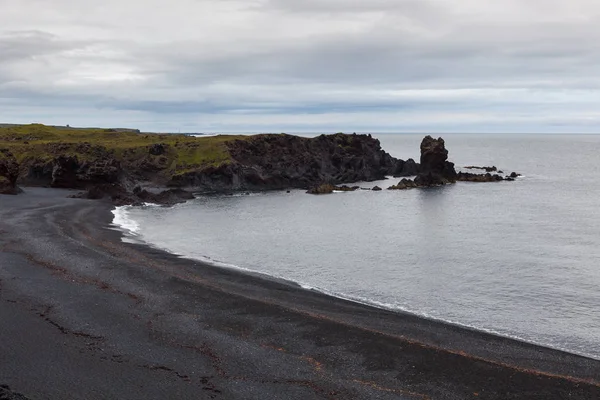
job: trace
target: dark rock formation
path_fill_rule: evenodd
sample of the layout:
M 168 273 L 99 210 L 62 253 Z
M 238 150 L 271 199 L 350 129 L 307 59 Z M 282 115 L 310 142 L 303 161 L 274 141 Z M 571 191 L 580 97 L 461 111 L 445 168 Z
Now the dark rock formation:
M 414 181 L 417 187 L 431 187 L 444 185 L 456 182 L 455 178 L 451 180 L 447 179 L 446 177 L 441 174 L 438 174 L 431 171 L 421 173 L 415 177 Z
M 493 182 L 505 180 L 503 177 L 497 174 L 492 174 L 488 173 L 484 174 L 477 174 L 462 172 L 457 173 L 457 181 L 480 182 Z
M 380 141 L 367 135 L 347 135 L 343 134 L 323 135 L 313 138 L 307 138 L 282 134 L 280 135 L 257 135 L 248 139 L 231 141 L 227 143 L 232 162 L 216 166 L 208 166 L 199 170 L 173 177 L 170 184 L 174 186 L 189 186 L 218 191 L 227 190 L 259 190 L 280 189 L 292 187 L 301 188 L 310 188 L 327 181 L 333 185 L 346 182 L 369 181 L 384 179 L 386 175 L 397 169 L 399 161 L 381 149 Z
M 508 176 L 512 178 L 516 178 L 520 176 L 521 176 L 521 174 L 514 172 L 513 172 Z
M 114 183 L 112 184 L 99 184 L 93 186 L 85 192 L 78 194 L 72 197 L 96 200 L 104 199 L 108 199 L 116 205 L 141 205 L 144 203 L 151 203 L 165 205 L 171 205 L 181 203 L 194 198 L 193 193 L 180 189 L 169 189 L 155 193 L 139 187 L 134 188 L 132 193 L 119 184 Z
M 91 187 L 86 191 L 72 196 L 70 197 L 77 198 L 96 200 L 108 199 L 117 206 L 126 205 L 140 205 L 144 202 L 119 184 L 114 183 L 112 184 L 99 184 Z
M 346 185 L 338 186 L 327 183 L 310 188 L 307 192 L 309 194 L 329 194 L 335 191 L 344 191 L 342 192 L 353 191 L 360 188 L 357 186 L 350 187 Z
M 190 200 L 194 199 L 194 195 L 190 192 L 178 188 L 161 191 L 157 193 L 153 193 L 143 189 L 136 187 L 133 192 L 139 199 L 145 202 L 166 205 L 181 203 Z
M 15 195 L 21 192 L 21 189 L 17 187 L 16 183 L 19 173 L 19 166 L 15 158 L 11 152 L 6 149 L 0 149 L 0 194 L 6 194 Z
M 26 171 L 20 181 L 23 185 L 38 186 L 49 186 L 52 180 L 53 164 L 52 160 L 47 162 L 34 162 L 25 167 Z
M 57 188 L 80 188 L 84 186 L 77 181 L 77 172 L 79 168 L 79 162 L 77 157 L 65 156 L 60 156 L 53 161 L 53 164 L 51 186 Z
M 445 164 L 448 157 L 448 151 L 445 147 L 445 141 L 441 138 L 435 139 L 428 135 L 422 141 L 420 146 L 421 156 L 420 155 L 421 172 L 428 172 L 430 171 L 440 173 L 446 168 Z
M 153 155 L 158 156 L 165 154 L 166 150 L 166 146 L 165 145 L 161 143 L 162 144 L 154 144 L 150 146 L 149 150 L 149 154 Z
M 404 178 L 396 185 L 395 185 L 388 187 L 388 190 L 402 190 L 414 188 L 418 187 L 415 181 L 408 179 Z
M 463 168 L 468 169 L 477 169 L 484 170 L 489 173 L 490 172 L 495 172 L 497 171 L 497 167 L 495 166 L 489 167 L 485 166 L 479 167 L 481 166 L 466 166 Z
M 58 188 L 88 188 L 94 185 L 118 183 L 121 171 L 120 163 L 114 159 L 109 159 L 80 162 L 77 157 L 67 156 L 59 156 L 53 162 L 52 175 L 50 186 Z
M 382 188 L 378 186 L 374 186 L 372 189 L 372 191 L 381 191 L 382 189 Z
M 457 176 L 453 163 L 449 162 L 444 140 L 426 136 L 421 143 L 420 164 L 411 159 L 405 161 L 396 159 L 381 149 L 380 141 L 368 135 L 345 134 L 325 135 L 309 138 L 281 134 L 277 135 L 258 135 L 242 138 L 220 138 L 209 142 L 172 140 L 165 135 L 158 135 L 156 144 L 146 135 L 141 145 L 123 148 L 86 142 L 76 143 L 53 142 L 49 143 L 38 143 L 35 149 L 21 154 L 20 181 L 25 184 L 87 190 L 80 196 L 91 199 L 109 198 L 117 204 L 136 204 L 147 202 L 171 204 L 186 199 L 191 195 L 176 191 L 157 193 L 141 189 L 133 191 L 135 186 L 169 186 L 175 188 L 191 188 L 196 191 L 230 193 L 240 191 L 302 188 L 316 194 L 355 190 L 359 187 L 338 186 L 343 183 L 380 180 L 389 175 L 401 177 L 416 176 L 414 181 L 404 179 L 389 189 L 399 189 L 442 185 L 461 180 L 484 182 L 498 178 L 465 173 Z M 0 174 L 3 191 L 10 191 L 14 184 L 14 174 L 7 174 L 9 164 L 3 155 Z M 518 174 L 512 175 L 508 178 L 514 179 Z M 376 187 L 368 190 L 381 190 Z
M 396 177 L 416 176 L 419 172 L 420 165 L 410 158 L 405 161 L 401 160 L 397 160 L 395 167 L 391 170 L 390 174 Z
M 409 158 L 404 164 L 402 170 L 402 175 L 400 176 L 413 176 L 418 174 L 420 169 L 420 164 L 416 163 L 412 158 Z
M 420 171 L 414 181 L 417 186 L 425 187 L 442 185 L 455 182 L 457 174 L 454 168 L 454 164 L 448 161 L 448 151 L 445 147 L 445 141 L 441 138 L 435 139 L 428 135 L 423 139 L 420 147 L 421 151 L 420 164 Z

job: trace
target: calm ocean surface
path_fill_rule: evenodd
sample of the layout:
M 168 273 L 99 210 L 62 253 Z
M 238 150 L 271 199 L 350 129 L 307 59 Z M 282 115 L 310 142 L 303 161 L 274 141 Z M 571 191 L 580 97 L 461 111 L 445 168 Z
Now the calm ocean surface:
M 152 206 L 137 208 L 126 207 L 115 210 L 115 224 L 134 233 L 136 239 L 180 255 L 284 278 L 327 293 L 387 308 L 401 310 L 573 352 L 600 359 L 600 135 L 474 135 L 450 134 L 444 136 L 451 160 L 459 167 L 469 165 L 495 165 L 506 172 L 517 171 L 525 176 L 514 182 L 484 183 L 459 183 L 440 188 L 403 191 L 361 191 L 319 196 L 307 195 L 303 191 L 259 193 L 230 196 L 207 196 L 170 208 Z M 422 135 L 378 134 L 384 149 L 395 157 L 418 159 Z M 397 178 L 362 185 L 387 187 L 397 183 Z

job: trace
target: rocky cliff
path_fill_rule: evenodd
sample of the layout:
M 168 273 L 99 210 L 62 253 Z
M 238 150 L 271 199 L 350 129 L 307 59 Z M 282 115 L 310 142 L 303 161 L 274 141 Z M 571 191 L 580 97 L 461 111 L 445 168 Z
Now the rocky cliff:
M 0 149 L 0 194 L 18 194 L 20 191 L 16 184 L 19 173 L 19 167 L 15 157 L 8 149 Z
M 44 186 L 87 190 L 84 197 L 97 198 L 104 194 L 119 201 L 131 201 L 127 194 L 143 193 L 135 187 L 166 187 L 206 191 L 227 192 L 241 190 L 264 190 L 290 188 L 307 188 L 324 183 L 332 184 L 383 179 L 387 175 L 405 176 L 416 174 L 419 165 L 412 160 L 405 161 L 396 159 L 382 149 L 379 141 L 369 135 L 345 134 L 323 135 L 313 138 L 308 138 L 282 134 L 266 134 L 250 136 L 219 136 L 198 138 L 181 135 L 142 134 L 130 131 L 122 132 L 110 129 L 77 130 L 37 125 L 0 127 L 0 149 L 4 144 L 11 150 L 18 162 L 18 181 L 27 186 Z M 14 184 L 14 173 L 10 179 Z
M 420 163 L 396 159 L 382 149 L 379 141 L 370 135 L 344 134 L 322 135 L 312 138 L 281 134 L 266 134 L 250 136 L 219 136 L 198 138 L 181 135 L 142 134 L 137 132 L 111 129 L 65 129 L 37 125 L 0 127 L 0 149 L 7 147 L 0 152 L 0 193 L 18 193 L 17 182 L 31 186 L 43 186 L 86 190 L 79 196 L 92 199 L 107 197 L 119 204 L 146 202 L 144 201 L 171 203 L 188 199 L 190 194 L 178 189 L 219 192 L 300 188 L 320 193 L 346 189 L 341 183 L 381 180 L 390 175 L 398 177 L 416 176 L 413 182 L 405 179 L 391 189 L 435 186 L 455 182 L 459 180 L 478 182 L 511 179 L 489 174 L 456 173 L 453 163 L 449 162 L 444 140 L 426 136 L 421 143 Z M 147 189 L 153 187 L 170 187 L 171 190 L 160 192 Z
M 404 161 L 395 159 L 382 149 L 379 141 L 369 135 L 346 134 L 324 135 L 313 138 L 308 138 L 282 134 L 278 135 L 258 135 L 248 138 L 234 140 L 226 144 L 232 161 L 218 166 L 212 166 L 173 177 L 169 185 L 217 190 L 256 190 L 294 188 L 308 188 L 325 182 L 333 184 L 384 179 L 386 175 L 403 173 Z

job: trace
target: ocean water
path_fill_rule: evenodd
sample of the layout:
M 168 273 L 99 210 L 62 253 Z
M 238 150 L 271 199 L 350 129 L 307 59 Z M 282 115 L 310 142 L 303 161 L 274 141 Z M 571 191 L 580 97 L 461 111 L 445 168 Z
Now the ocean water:
M 138 240 L 183 256 L 212 262 L 223 267 L 245 269 L 287 279 L 326 293 L 386 308 L 400 310 L 600 359 L 600 135 L 444 135 L 450 158 L 459 167 L 469 165 L 494 165 L 506 172 L 518 171 L 524 175 L 514 182 L 484 183 L 460 183 L 438 188 L 403 191 L 360 191 L 319 196 L 308 195 L 299 190 L 234 195 L 202 196 L 192 201 L 170 208 L 154 206 L 117 208 L 114 224 L 127 232 L 129 239 Z M 386 151 L 399 158 L 418 158 L 422 135 L 376 134 Z M 393 179 L 362 184 L 387 188 L 399 180 Z

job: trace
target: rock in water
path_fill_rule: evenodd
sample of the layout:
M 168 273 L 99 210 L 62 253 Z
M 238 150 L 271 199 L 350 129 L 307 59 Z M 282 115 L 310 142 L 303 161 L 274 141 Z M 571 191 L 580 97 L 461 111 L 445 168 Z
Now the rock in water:
M 0 194 L 9 194 L 14 195 L 19 193 L 22 191 L 16 185 L 19 172 L 19 166 L 16 159 L 10 151 L 6 149 L 0 149 Z
M 415 179 L 415 183 L 419 186 L 436 186 L 455 182 L 457 175 L 453 163 L 447 161 L 448 155 L 448 151 L 445 147 L 445 141 L 441 138 L 435 139 L 428 135 L 423 139 L 420 147 L 421 151 L 420 164 L 420 172 Z
M 478 182 L 492 182 L 501 181 L 505 179 L 497 174 L 492 174 L 488 173 L 482 174 L 474 174 L 466 172 L 460 172 L 457 176 L 457 181 Z
M 306 193 L 311 194 L 329 194 L 335 191 L 347 192 L 352 191 L 359 189 L 359 187 L 357 186 L 350 187 L 346 185 L 338 186 L 333 185 L 328 183 L 325 183 L 314 187 L 308 190 Z
M 421 152 L 420 161 L 422 172 L 429 172 L 429 171 L 441 173 L 444 169 L 448 156 L 448 151 L 445 147 L 445 141 L 441 138 L 435 139 L 428 135 L 422 140 L 420 148 Z

